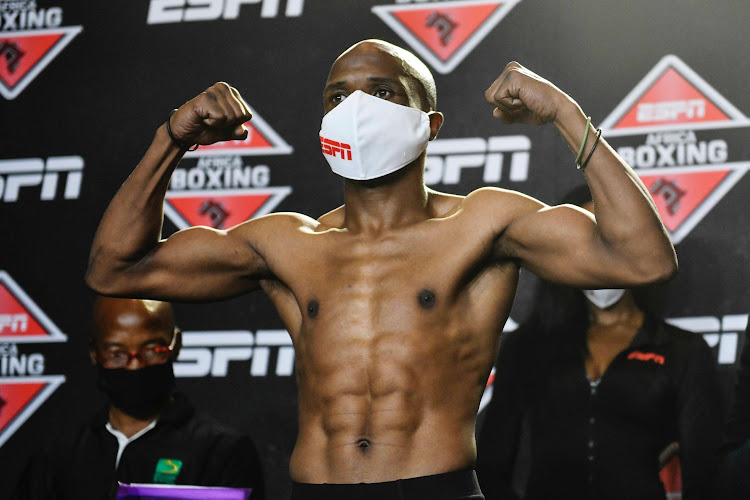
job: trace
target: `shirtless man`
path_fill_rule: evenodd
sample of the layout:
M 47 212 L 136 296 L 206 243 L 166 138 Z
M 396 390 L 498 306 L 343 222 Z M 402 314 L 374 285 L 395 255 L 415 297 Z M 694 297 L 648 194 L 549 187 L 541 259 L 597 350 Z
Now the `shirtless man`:
M 596 203 L 597 219 L 573 206 L 550 207 L 518 192 L 483 187 L 464 198 L 427 189 L 423 180 L 426 142 L 437 135 L 444 117 L 435 110 L 435 84 L 427 68 L 413 54 L 385 42 L 368 40 L 350 47 L 333 64 L 323 93 L 325 113 L 321 135 L 350 130 L 354 119 L 358 135 L 352 151 L 357 168 L 342 167 L 346 152 L 334 151 L 326 157 L 334 170 L 345 175 L 345 204 L 316 220 L 301 214 L 279 213 L 251 220 L 226 231 L 194 226 L 161 240 L 163 200 L 171 173 L 189 145 L 245 138 L 249 110 L 236 89 L 219 82 L 182 106 L 170 119 L 172 140 L 165 125 L 158 128 L 152 145 L 105 212 L 93 244 L 86 282 L 101 294 L 179 301 L 220 300 L 261 288 L 271 298 L 294 342 L 299 393 L 299 434 L 290 465 L 294 498 L 461 498 L 482 498 L 471 469 L 475 461 L 475 418 L 482 392 L 497 352 L 500 334 L 511 309 L 521 265 L 547 279 L 582 288 L 632 287 L 669 278 L 677 271 L 676 255 L 649 196 L 636 175 L 602 138 L 584 171 Z M 573 150 L 579 150 L 588 121 L 575 101 L 546 80 L 516 63 L 509 63 L 485 94 L 503 123 L 553 124 Z M 367 147 L 396 129 L 393 146 Z M 592 126 L 584 145 L 586 155 L 593 148 L 596 134 Z

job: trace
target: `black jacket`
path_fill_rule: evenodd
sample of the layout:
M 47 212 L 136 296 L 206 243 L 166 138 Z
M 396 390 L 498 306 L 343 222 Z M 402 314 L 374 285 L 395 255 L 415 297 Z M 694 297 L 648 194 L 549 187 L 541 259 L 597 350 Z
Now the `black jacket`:
M 625 500 L 664 500 L 665 493 L 658 476 L 658 455 L 670 442 L 679 441 L 684 500 L 708 499 L 720 436 L 721 410 L 715 362 L 708 346 L 700 335 L 680 330 L 654 318 L 648 317 L 629 346 L 616 357 L 595 387 L 587 380 L 582 349 L 566 344 L 566 332 L 560 332 L 555 339 L 541 339 L 533 332 L 519 330 L 506 335 L 500 349 L 492 399 L 480 435 L 477 470 L 481 486 L 488 500 L 515 498 L 536 499 L 563 498 Z
M 726 429 L 724 444 L 722 452 L 723 457 L 720 463 L 720 472 L 717 478 L 717 493 L 716 497 L 725 500 L 745 500 L 750 498 L 750 336 L 750 322 L 749 320 L 744 336 L 744 344 L 737 373 L 737 382 L 735 390 L 735 398 Z
M 126 446 L 116 470 L 115 466 L 118 447 L 117 439 L 104 427 L 108 421 L 108 409 L 104 408 L 90 421 L 74 432 L 61 435 L 45 450 L 32 458 L 22 475 L 15 495 L 19 500 L 110 500 L 114 498 L 118 481 L 126 483 L 153 483 L 159 459 L 180 460 L 182 464 L 174 484 L 204 486 L 253 487 L 252 500 L 264 499 L 264 485 L 262 467 L 252 441 L 246 436 L 241 436 L 210 419 L 196 415 L 195 410 L 184 396 L 176 393 L 174 401 L 160 416 L 155 427 Z

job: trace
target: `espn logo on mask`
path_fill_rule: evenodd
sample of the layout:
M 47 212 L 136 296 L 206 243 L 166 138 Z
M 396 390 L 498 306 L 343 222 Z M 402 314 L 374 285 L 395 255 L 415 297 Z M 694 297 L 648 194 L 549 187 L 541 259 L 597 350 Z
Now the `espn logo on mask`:
M 340 154 L 342 160 L 352 160 L 351 147 L 349 144 L 334 141 L 320 136 L 321 145 L 323 154 L 329 155 L 335 157 Z

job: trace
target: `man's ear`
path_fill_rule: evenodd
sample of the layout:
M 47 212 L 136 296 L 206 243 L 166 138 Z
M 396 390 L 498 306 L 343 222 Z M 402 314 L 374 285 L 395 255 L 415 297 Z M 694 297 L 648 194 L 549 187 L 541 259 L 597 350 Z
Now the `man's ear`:
M 433 140 L 436 138 L 444 120 L 444 116 L 441 112 L 435 111 L 430 111 L 428 115 L 430 122 L 430 136 L 429 140 Z

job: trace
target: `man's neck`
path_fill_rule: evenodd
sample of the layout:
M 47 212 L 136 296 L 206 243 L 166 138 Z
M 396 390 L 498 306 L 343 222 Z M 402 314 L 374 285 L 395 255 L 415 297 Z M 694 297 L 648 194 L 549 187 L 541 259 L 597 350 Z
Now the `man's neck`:
M 109 414 L 109 420 L 111 427 L 122 433 L 129 438 L 144 429 L 160 415 L 157 413 L 144 419 L 133 417 L 110 405 Z
M 429 218 L 428 196 L 423 177 L 424 165 L 424 154 L 409 165 L 393 173 L 378 179 L 367 181 L 345 180 L 345 211 L 344 226 L 353 233 L 366 233 L 377 234 L 386 230 L 406 226 Z

